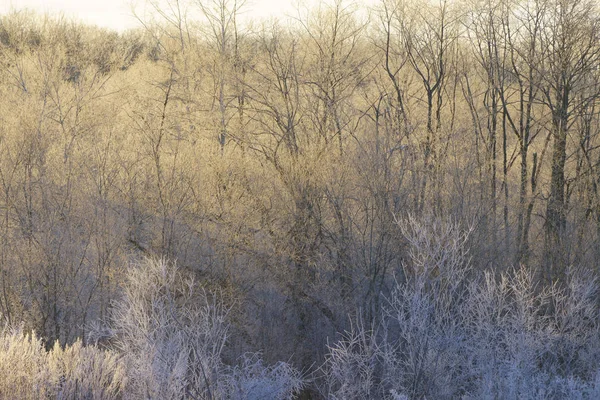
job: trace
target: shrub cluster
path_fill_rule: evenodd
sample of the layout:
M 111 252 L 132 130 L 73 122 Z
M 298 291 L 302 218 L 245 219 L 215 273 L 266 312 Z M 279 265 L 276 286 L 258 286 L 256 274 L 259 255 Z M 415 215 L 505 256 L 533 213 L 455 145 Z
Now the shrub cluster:
M 304 387 L 304 381 L 300 372 L 287 363 L 280 362 L 267 367 L 257 353 L 242 355 L 239 366 L 228 366 L 222 362 L 222 353 L 227 337 L 226 310 L 216 298 L 199 291 L 191 278 L 186 280 L 178 269 L 164 260 L 148 259 L 130 268 L 122 299 L 115 303 L 113 316 L 108 327 L 90 332 L 89 339 L 97 343 L 84 346 L 80 340 L 69 346 L 61 347 L 58 342 L 50 349 L 46 349 L 45 342 L 34 333 L 29 334 L 20 329 L 5 329 L 0 336 L 0 398 L 27 399 L 230 399 L 290 399 Z
M 521 268 L 496 275 L 488 272 L 477 274 L 472 270 L 465 244 L 469 236 L 454 224 L 420 223 L 413 219 L 400 223 L 411 246 L 411 261 L 405 264 L 405 279 L 398 282 L 379 323 L 366 328 L 360 319 L 341 341 L 332 345 L 324 367 L 324 395 L 331 399 L 369 399 L 374 398 L 409 399 L 589 399 L 600 398 L 600 337 L 597 301 L 597 282 L 591 275 L 572 268 L 563 284 L 538 285 L 531 271 Z

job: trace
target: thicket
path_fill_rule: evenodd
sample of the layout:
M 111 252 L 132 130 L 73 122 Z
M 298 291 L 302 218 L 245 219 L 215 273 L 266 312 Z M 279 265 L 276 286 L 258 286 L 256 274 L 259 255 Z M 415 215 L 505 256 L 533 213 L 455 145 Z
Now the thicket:
M 342 340 L 330 346 L 322 371 L 325 383 L 323 397 L 334 399 L 421 399 L 425 398 L 446 399 L 593 399 L 600 395 L 599 331 L 598 288 L 596 279 L 588 272 L 575 269 L 569 271 L 561 284 L 539 285 L 530 271 L 522 267 L 496 275 L 490 271 L 476 273 L 463 247 L 468 236 L 455 225 L 425 224 L 412 220 L 403 225 L 411 246 L 411 258 L 421 271 L 402 282 L 397 282 L 378 322 L 367 325 L 360 317 Z
M 598 299 L 596 284 L 600 254 L 600 112 L 600 11 L 591 0 L 416 2 L 384 0 L 367 12 L 342 0 L 299 9 L 294 18 L 277 22 L 243 23 L 244 2 L 213 0 L 206 2 L 149 2 L 156 14 L 137 30 L 120 33 L 20 11 L 0 17 L 0 312 L 6 323 L 2 350 L 10 357 L 12 345 L 29 349 L 36 361 L 22 378 L 45 382 L 27 396 L 64 391 L 103 388 L 103 395 L 201 398 L 288 397 L 302 388 L 316 398 L 597 397 Z M 85 381 L 50 359 L 71 365 L 84 354 L 90 364 L 77 366 L 96 381 Z
M 280 362 L 273 366 L 265 366 L 258 353 L 245 353 L 239 361 L 239 365 L 226 366 L 221 358 L 227 335 L 226 311 L 217 299 L 210 300 L 205 292 L 195 293 L 197 287 L 191 278 L 186 279 L 176 267 L 161 260 L 145 260 L 131 267 L 124 285 L 124 296 L 114 304 L 115 310 L 110 320 L 92 330 L 90 343 L 83 347 L 80 340 L 63 348 L 58 341 L 49 349 L 35 333 L 27 334 L 21 329 L 4 330 L 0 340 L 0 366 L 4 373 L 0 381 L 0 396 L 4 398 L 25 399 L 53 398 L 60 399 L 258 399 L 291 399 L 305 386 L 301 374 L 287 363 Z

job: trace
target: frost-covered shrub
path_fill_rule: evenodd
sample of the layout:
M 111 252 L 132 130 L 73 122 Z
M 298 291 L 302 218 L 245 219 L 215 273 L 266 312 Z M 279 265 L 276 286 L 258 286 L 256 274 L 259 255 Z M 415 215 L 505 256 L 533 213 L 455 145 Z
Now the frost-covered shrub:
M 241 365 L 229 368 L 225 376 L 220 385 L 220 394 L 222 398 L 231 399 L 242 399 L 251 400 L 272 399 L 291 400 L 304 387 L 304 382 L 299 371 L 295 369 L 287 363 L 283 362 L 279 362 L 272 366 L 265 366 L 259 355 L 255 353 L 244 354 L 241 361 Z
M 116 302 L 111 326 L 97 329 L 89 338 L 112 336 L 107 344 L 117 347 L 116 351 L 101 349 L 94 345 L 85 346 L 79 341 L 63 348 L 57 343 L 47 351 L 43 341 L 34 334 L 26 334 L 21 330 L 8 328 L 0 333 L 0 399 L 158 399 L 233 399 L 257 399 L 290 400 L 304 387 L 304 380 L 300 372 L 287 363 L 281 362 L 271 366 L 265 365 L 259 355 L 248 353 L 241 358 L 240 366 L 227 366 L 222 362 L 221 354 L 227 338 L 227 311 L 216 298 L 201 290 L 190 279 L 186 279 L 174 265 L 162 260 L 148 259 L 130 268 L 122 299 Z
M 0 336 L 0 398 L 38 399 L 47 397 L 57 385 L 57 374 L 50 371 L 43 341 L 34 334 L 28 335 L 19 330 L 5 329 Z
M 404 267 L 404 279 L 398 281 L 376 329 L 365 330 L 362 326 L 331 347 L 325 364 L 324 391 L 327 398 L 436 399 L 527 399 L 600 398 L 600 318 L 597 301 L 597 283 L 590 274 L 574 270 L 568 273 L 564 282 L 546 287 L 536 285 L 533 272 L 520 268 L 497 277 L 490 273 L 476 273 L 471 269 L 466 245 L 469 232 L 461 231 L 457 225 L 429 221 L 423 223 L 410 219 L 400 225 L 410 247 L 411 260 Z
M 131 266 L 124 287 L 124 296 L 115 306 L 113 324 L 119 349 L 125 357 L 129 381 L 126 393 L 126 398 L 153 398 L 170 399 L 194 396 L 203 398 L 214 395 L 222 368 L 220 356 L 227 337 L 226 312 L 217 300 L 212 300 L 189 279 L 184 278 L 177 268 L 163 260 L 146 260 L 139 264 Z
M 368 331 L 360 324 L 355 328 L 345 334 L 343 339 L 329 347 L 324 367 L 325 371 L 327 397 L 331 399 L 371 399 L 378 393 L 376 378 L 377 374 L 376 367 L 381 356 L 380 351 L 375 342 L 372 331 Z
M 403 233 L 411 246 L 409 253 L 412 260 L 404 265 L 404 280 L 396 282 L 396 287 L 385 309 L 380 324 L 368 332 L 361 328 L 347 335 L 345 339 L 331 346 L 325 366 L 326 397 L 355 399 L 382 398 L 455 398 L 463 388 L 465 358 L 463 342 L 463 321 L 460 310 L 468 289 L 466 277 L 471 269 L 465 244 L 468 238 L 468 232 L 461 231 L 456 224 L 444 224 L 431 220 L 425 225 L 412 218 L 400 224 Z
M 465 348 L 471 356 L 467 367 L 475 378 L 466 398 L 479 398 L 534 399 L 541 398 L 597 398 L 600 366 L 600 345 L 599 316 L 596 304 L 597 292 L 596 280 L 578 271 L 568 272 L 564 286 L 536 287 L 532 273 L 522 268 L 495 280 L 488 272 L 480 284 L 473 284 L 465 308 L 468 324 L 465 328 Z
M 290 399 L 303 385 L 301 374 L 287 363 L 279 363 L 273 366 L 264 366 L 260 357 L 247 355 L 239 367 L 224 366 L 221 357 L 228 335 L 227 311 L 219 300 L 199 288 L 192 279 L 185 278 L 175 265 L 164 260 L 147 259 L 130 269 L 124 288 L 124 296 L 115 306 L 112 330 L 116 335 L 117 344 L 126 361 L 128 382 L 124 397 L 133 399 L 142 398 L 170 399 L 191 398 L 226 399 Z
M 383 367 L 382 378 L 387 387 L 414 398 L 455 398 L 460 393 L 465 376 L 464 363 L 463 330 L 464 322 L 461 307 L 464 303 L 468 287 L 467 279 L 471 266 L 466 245 L 470 231 L 461 229 L 456 223 L 444 223 L 431 219 L 423 223 L 412 218 L 399 224 L 410 246 L 410 261 L 404 265 L 405 280 L 397 283 L 388 304 L 384 309 L 384 317 L 381 329 L 383 340 L 381 344 Z
M 99 349 L 94 346 L 82 346 L 80 341 L 62 349 L 57 342 L 51 350 L 46 351 L 42 340 L 34 334 L 26 334 L 17 329 L 5 329 L 0 336 L 0 399 L 39 399 L 43 398 L 60 399 L 91 399 L 106 400 L 120 398 L 125 378 L 123 366 L 118 355 L 112 352 Z
M 62 348 L 56 343 L 52 351 L 48 352 L 48 360 L 50 371 L 58 375 L 59 384 L 55 399 L 119 399 L 125 382 L 125 368 L 121 361 L 121 357 L 112 351 L 100 350 L 94 346 L 83 346 L 80 340 L 72 345 Z

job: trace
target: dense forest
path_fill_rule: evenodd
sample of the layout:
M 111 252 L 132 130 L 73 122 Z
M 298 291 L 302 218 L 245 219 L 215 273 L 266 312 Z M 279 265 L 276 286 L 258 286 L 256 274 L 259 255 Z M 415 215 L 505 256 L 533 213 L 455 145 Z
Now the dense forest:
M 0 17 L 0 367 L 0 398 L 28 399 L 567 399 L 600 398 L 600 99 L 600 7 L 595 0 L 382 0 L 369 9 L 341 0 L 325 1 L 278 21 L 247 21 L 244 0 L 147 0 L 153 16 L 140 17 L 140 28 L 121 33 L 21 10 Z

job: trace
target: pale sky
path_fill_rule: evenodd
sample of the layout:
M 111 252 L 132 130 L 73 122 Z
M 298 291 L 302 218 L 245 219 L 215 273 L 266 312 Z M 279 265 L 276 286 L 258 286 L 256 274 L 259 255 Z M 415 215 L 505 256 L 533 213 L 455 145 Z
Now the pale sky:
M 83 22 L 97 25 L 121 31 L 129 28 L 138 26 L 138 22 L 132 15 L 131 6 L 132 0 L 0 0 L 0 14 L 4 14 L 13 9 L 17 10 L 27 8 L 43 13 L 47 12 L 51 14 L 61 13 L 68 17 L 73 17 Z M 291 0 L 247 0 L 246 13 L 251 18 L 283 17 L 287 14 L 294 14 L 294 8 Z M 134 4 L 137 3 L 138 10 L 145 4 L 144 0 L 133 0 Z

